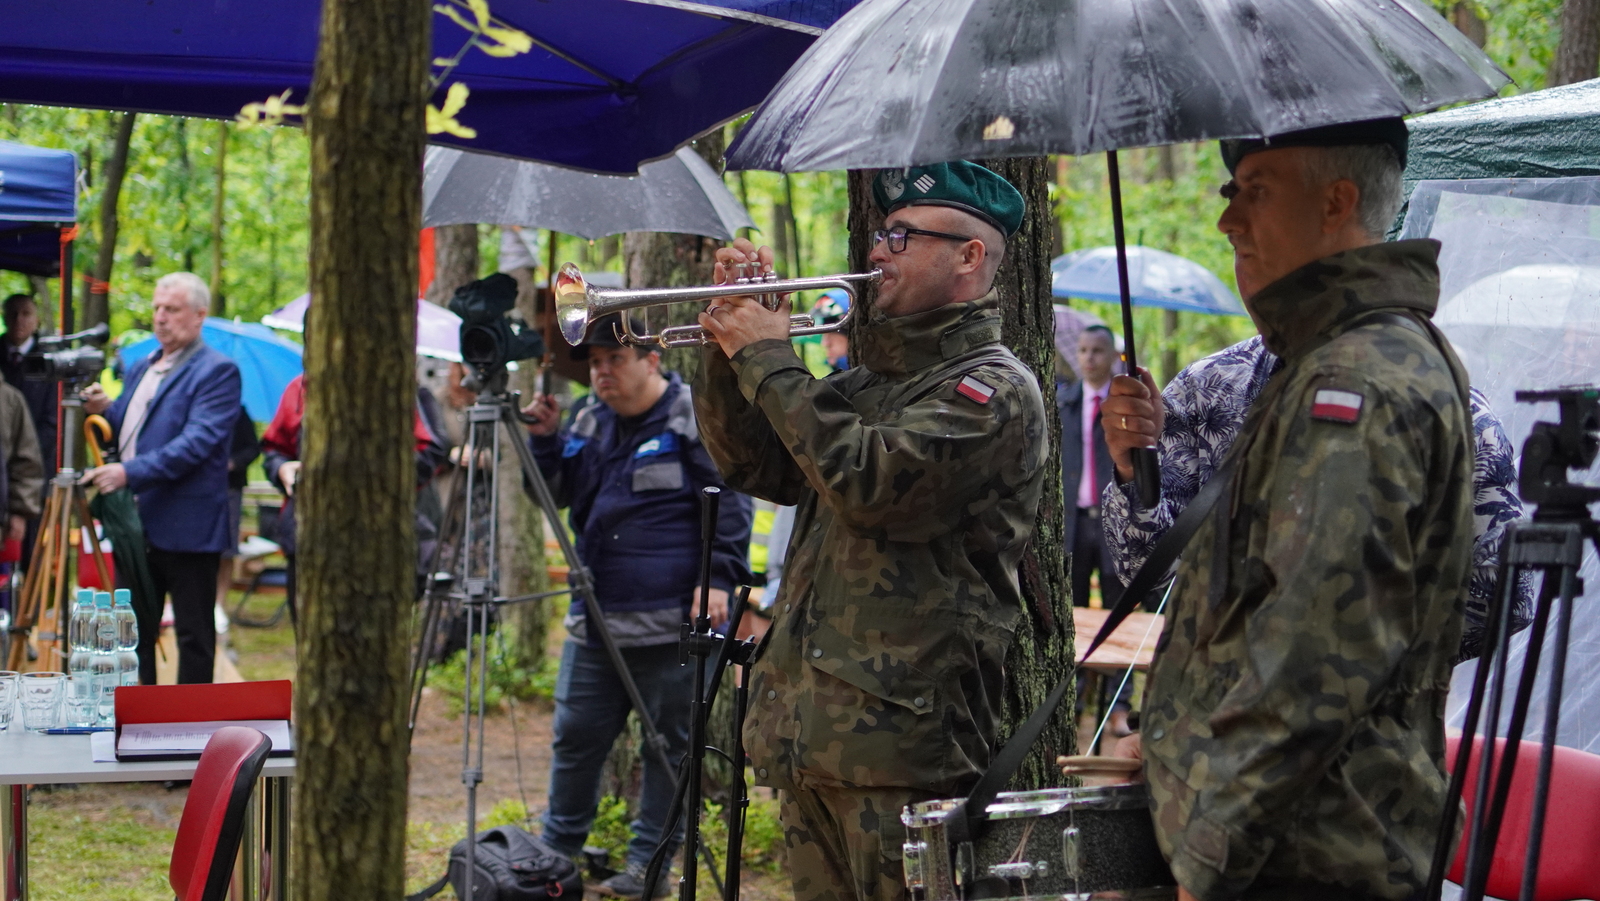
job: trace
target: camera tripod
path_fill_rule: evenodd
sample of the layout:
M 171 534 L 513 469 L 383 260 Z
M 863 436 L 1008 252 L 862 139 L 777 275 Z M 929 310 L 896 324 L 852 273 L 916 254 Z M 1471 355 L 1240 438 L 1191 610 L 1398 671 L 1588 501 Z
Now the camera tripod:
M 562 525 L 558 507 L 526 441 L 516 395 L 506 390 L 508 375 L 501 367 L 483 367 L 487 372 L 474 370 L 481 389 L 474 404 L 467 409 L 467 435 L 462 455 L 465 473 L 456 477 L 441 528 L 455 534 L 442 533 L 430 567 L 431 576 L 425 591 L 421 630 L 410 673 L 411 704 L 407 726 L 414 730 L 429 663 L 438 650 L 438 630 L 447 603 L 461 607 L 466 623 L 462 781 L 465 786 L 467 834 L 463 901 L 473 901 L 474 885 L 477 786 L 483 781 L 484 725 L 490 623 L 496 608 L 569 593 L 585 602 L 586 628 L 594 629 L 640 721 L 646 753 L 652 754 L 671 772 L 679 767 L 668 755 L 666 741 L 653 722 L 595 597 L 592 577 Z M 502 433 L 518 458 L 525 491 L 553 530 L 569 570 L 569 588 L 507 598 L 499 594 L 498 537 L 498 506 L 494 468 L 502 447 Z M 446 547 L 452 547 L 452 571 L 438 572 Z M 487 516 L 479 511 L 479 491 L 487 491 Z M 700 854 L 715 874 L 715 861 L 703 847 Z
M 1555 627 L 1543 733 L 1519 898 L 1530 901 L 1534 894 L 1543 839 L 1574 600 L 1584 590 L 1578 574 L 1586 540 L 1600 549 L 1600 529 L 1587 506 L 1600 501 L 1600 488 L 1572 484 L 1567 477 L 1568 469 L 1589 469 L 1600 452 L 1600 387 L 1516 392 L 1517 402 L 1558 402 L 1560 422 L 1536 422 L 1523 448 L 1518 494 L 1535 508 L 1531 522 L 1514 522 L 1507 526 L 1501 549 L 1500 586 L 1488 613 L 1483 652 L 1476 669 L 1435 849 L 1426 899 L 1438 900 L 1450 861 L 1457 805 L 1462 794 L 1481 715 L 1487 707 L 1476 770 L 1473 809 L 1463 837 L 1467 851 L 1461 899 L 1475 901 L 1483 898 L 1505 813 L 1547 629 L 1554 609 Z M 1544 573 L 1514 699 L 1506 721 L 1506 735 L 1498 753 L 1496 737 L 1508 675 L 1513 601 L 1524 573 Z
M 76 443 L 83 416 L 83 396 L 76 386 L 68 386 L 61 403 L 61 465 L 54 477 L 42 512 L 40 533 L 18 599 L 11 629 L 13 636 L 5 669 L 21 671 L 28 662 L 27 632 L 38 625 L 35 648 L 40 666 L 47 671 L 65 671 L 66 658 L 61 649 L 66 636 L 68 602 L 72 586 L 67 561 L 78 531 L 73 525 L 93 531 L 94 524 L 84 487 L 77 483 L 81 473 L 73 468 L 77 453 Z M 111 586 L 110 574 L 98 536 L 91 536 L 90 546 L 100 584 Z

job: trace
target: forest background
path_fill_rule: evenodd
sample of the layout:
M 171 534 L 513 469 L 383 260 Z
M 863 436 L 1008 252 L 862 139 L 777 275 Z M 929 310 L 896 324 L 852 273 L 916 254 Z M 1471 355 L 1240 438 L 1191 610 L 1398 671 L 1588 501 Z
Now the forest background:
M 153 284 L 160 275 L 177 270 L 194 271 L 213 283 L 213 314 L 253 322 L 307 290 L 307 244 L 309 232 L 309 148 L 303 130 L 161 116 L 0 104 L 0 139 L 77 151 L 84 179 L 73 269 L 89 276 L 75 286 L 81 318 L 90 323 L 107 319 L 114 333 L 148 327 Z M 1123 164 L 1129 240 L 1191 258 L 1234 286 L 1230 247 L 1214 226 L 1222 205 L 1215 190 L 1227 178 L 1214 144 L 1125 151 Z M 775 246 L 783 275 L 821 275 L 847 271 L 847 188 L 845 172 L 778 174 L 725 172 L 724 179 L 761 229 L 752 239 Z M 1432 0 L 1434 5 L 1484 48 L 1515 80 L 1504 93 L 1519 93 L 1577 79 L 1557 63 L 1562 16 L 1582 22 L 1589 46 L 1600 42 L 1599 0 L 1533 0 Z M 1050 195 L 1057 230 L 1054 254 L 1112 243 L 1103 157 L 1055 157 Z M 1163 383 L 1183 366 L 1253 333 L 1247 318 L 1136 310 L 1138 336 Z M 549 259 L 548 240 L 559 241 L 556 257 L 593 270 L 624 271 L 621 235 L 593 242 L 539 231 L 539 261 Z M 0 297 L 15 291 L 53 296 L 53 286 L 0 271 Z M 500 243 L 496 229 L 481 229 L 481 272 L 495 271 Z M 1074 300 L 1070 303 L 1115 324 L 1117 311 L 1109 305 Z M 1595 50 L 1580 48 L 1579 78 L 1594 76 Z M 101 209 L 108 194 L 121 197 L 113 210 Z M 109 236 L 114 253 L 103 253 Z

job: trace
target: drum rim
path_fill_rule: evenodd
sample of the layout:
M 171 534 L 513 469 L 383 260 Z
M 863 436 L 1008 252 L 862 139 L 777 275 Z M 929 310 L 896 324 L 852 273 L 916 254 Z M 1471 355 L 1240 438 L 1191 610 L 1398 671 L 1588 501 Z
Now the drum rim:
M 1053 815 L 1074 806 L 1084 810 L 1112 810 L 1149 809 L 1148 787 L 1142 783 L 1119 783 L 1105 786 L 1085 786 L 1000 793 L 987 809 L 987 819 L 994 820 L 1022 818 Z M 940 825 L 962 799 L 939 799 L 910 805 L 902 814 L 902 824 L 914 828 Z

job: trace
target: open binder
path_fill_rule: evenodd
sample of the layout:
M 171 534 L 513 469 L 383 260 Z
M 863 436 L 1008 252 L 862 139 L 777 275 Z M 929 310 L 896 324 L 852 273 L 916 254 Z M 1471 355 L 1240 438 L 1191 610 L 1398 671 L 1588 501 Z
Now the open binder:
M 293 755 L 292 716 L 292 682 L 288 680 L 251 682 L 117 687 L 115 694 L 115 746 L 117 759 L 122 762 L 189 760 L 198 759 L 206 741 L 217 729 L 231 725 L 251 726 L 267 734 L 273 745 L 269 756 L 284 757 Z

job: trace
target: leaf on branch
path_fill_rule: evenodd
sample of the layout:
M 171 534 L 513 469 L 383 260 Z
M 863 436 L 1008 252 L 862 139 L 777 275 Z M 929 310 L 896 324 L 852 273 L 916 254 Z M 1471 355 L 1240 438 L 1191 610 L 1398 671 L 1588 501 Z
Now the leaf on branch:
M 306 110 L 306 106 L 287 103 L 293 89 L 285 90 L 281 95 L 272 96 L 263 102 L 246 104 L 236 116 L 235 120 L 240 127 L 247 128 L 257 126 L 274 126 L 283 124 L 286 116 L 303 116 Z
M 474 42 L 477 47 L 489 56 L 504 58 L 528 52 L 533 46 L 532 37 L 521 30 L 496 23 L 491 13 L 487 0 L 456 0 L 457 4 L 463 2 L 472 13 L 474 21 L 470 21 L 451 4 L 435 4 L 433 9 L 451 19 L 467 31 L 477 36 Z M 434 65 L 439 65 L 441 61 L 436 60 Z
M 464 107 L 470 93 L 469 89 L 464 83 L 456 82 L 448 90 L 442 108 L 429 104 L 425 112 L 426 131 L 430 134 L 444 133 L 471 140 L 477 136 L 476 130 L 460 123 L 455 117 Z

